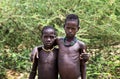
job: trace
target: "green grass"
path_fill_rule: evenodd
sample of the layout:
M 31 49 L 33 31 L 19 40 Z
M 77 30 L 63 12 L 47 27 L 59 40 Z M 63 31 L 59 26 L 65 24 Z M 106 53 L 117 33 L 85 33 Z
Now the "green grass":
M 88 53 L 92 54 L 90 60 L 87 65 L 87 73 L 88 79 L 119 79 L 120 77 L 118 72 L 116 71 L 119 71 L 120 63 L 119 61 L 120 51 L 116 54 L 116 53 L 119 49 L 118 48 L 114 48 L 115 45 L 119 45 L 120 43 L 120 12 L 120 1 L 118 0 L 33 0 L 1 0 L 0 3 L 0 70 L 0 75 L 1 79 L 5 77 L 6 69 L 12 69 L 20 72 L 24 72 L 25 71 L 29 73 L 30 68 L 29 55 L 33 47 L 41 44 L 40 33 L 42 27 L 46 25 L 53 25 L 56 29 L 59 36 L 64 36 L 64 32 L 63 27 L 65 16 L 71 13 L 74 13 L 78 15 L 80 19 L 80 27 L 81 27 L 78 33 L 77 32 L 77 37 L 78 39 L 83 41 L 87 44 L 88 48 Z

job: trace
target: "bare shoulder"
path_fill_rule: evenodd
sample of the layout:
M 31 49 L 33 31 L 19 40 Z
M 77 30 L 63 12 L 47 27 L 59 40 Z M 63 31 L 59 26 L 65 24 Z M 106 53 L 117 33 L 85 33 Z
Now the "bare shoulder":
M 58 37 L 56 38 L 55 39 L 53 46 L 59 45 L 60 37 Z
M 59 50 L 59 48 L 55 47 L 54 49 L 57 54 Z
M 86 49 L 86 46 L 84 42 L 79 40 L 77 40 L 80 47 L 84 49 Z
M 35 47 L 40 48 L 44 46 L 42 45 L 38 46 Z
M 39 45 L 41 46 L 37 46 L 37 51 L 41 51 L 43 46 L 44 45 Z
M 33 52 L 37 52 L 39 48 L 40 48 L 44 45 L 39 45 L 41 46 L 35 46 L 32 51 Z
M 58 44 L 65 38 L 62 37 L 57 37 L 57 40 Z
M 63 39 L 63 37 L 57 37 L 57 40 L 59 40 Z

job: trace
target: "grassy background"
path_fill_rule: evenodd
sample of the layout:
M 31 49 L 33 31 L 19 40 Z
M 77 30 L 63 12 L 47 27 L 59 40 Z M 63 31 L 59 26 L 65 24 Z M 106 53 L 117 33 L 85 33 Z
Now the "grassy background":
M 87 78 L 90 79 L 119 79 L 120 77 L 120 49 L 120 18 L 120 0 L 0 0 L 0 79 L 5 79 L 7 71 L 9 70 L 13 70 L 20 73 L 25 73 L 23 72 L 30 73 L 31 63 L 29 60 L 29 54 L 33 47 L 41 44 L 41 39 L 39 38 L 40 34 L 41 28 L 46 25 L 53 25 L 56 29 L 59 36 L 64 36 L 63 26 L 66 15 L 73 13 L 78 15 L 80 19 L 80 24 L 81 28 L 77 34 L 78 39 L 83 41 L 87 44 L 88 48 L 87 52 L 91 54 L 91 58 L 87 64 Z M 24 76 L 25 79 L 28 77 L 26 75 L 26 77 Z

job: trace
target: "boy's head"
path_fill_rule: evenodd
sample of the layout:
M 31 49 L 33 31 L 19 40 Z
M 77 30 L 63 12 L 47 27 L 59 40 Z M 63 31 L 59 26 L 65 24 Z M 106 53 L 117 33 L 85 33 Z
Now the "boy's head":
M 76 21 L 77 23 L 78 28 L 79 26 L 79 17 L 77 15 L 73 14 L 69 14 L 69 16 L 68 14 L 65 20 L 65 24 L 66 26 L 66 22 L 69 21 Z
M 70 14 L 66 17 L 65 22 L 64 28 L 66 35 L 66 37 L 73 37 L 77 34 L 76 33 L 79 29 L 79 17 L 77 15 L 73 14 Z
M 42 41 L 45 47 L 47 48 L 51 48 L 54 42 L 56 37 L 56 33 L 55 29 L 51 26 L 44 26 L 41 32 L 42 36 L 41 34 Z

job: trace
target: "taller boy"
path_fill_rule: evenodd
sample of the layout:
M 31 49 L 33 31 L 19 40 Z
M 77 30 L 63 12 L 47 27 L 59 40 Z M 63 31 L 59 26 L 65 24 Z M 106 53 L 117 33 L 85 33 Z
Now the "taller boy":
M 67 16 L 65 20 L 64 29 L 66 34 L 65 38 L 61 38 L 57 39 L 57 43 L 59 47 L 58 60 L 58 67 L 61 79 L 86 79 L 86 72 L 85 61 L 80 59 L 80 55 L 85 54 L 86 52 L 86 48 L 85 44 L 81 41 L 78 40 L 75 36 L 79 29 L 79 20 L 78 16 L 74 14 L 71 14 Z

